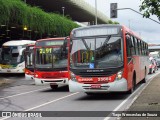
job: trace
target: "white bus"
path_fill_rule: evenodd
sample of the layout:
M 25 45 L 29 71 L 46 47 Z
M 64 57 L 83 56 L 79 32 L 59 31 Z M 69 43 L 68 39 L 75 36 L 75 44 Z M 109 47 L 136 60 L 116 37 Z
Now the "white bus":
M 14 41 L 9 41 L 4 43 L 2 46 L 1 50 L 0 67 L 0 73 L 24 73 L 25 67 L 24 55 L 25 49 L 28 44 L 32 44 L 36 42 L 35 41 L 29 40 L 12 40 Z

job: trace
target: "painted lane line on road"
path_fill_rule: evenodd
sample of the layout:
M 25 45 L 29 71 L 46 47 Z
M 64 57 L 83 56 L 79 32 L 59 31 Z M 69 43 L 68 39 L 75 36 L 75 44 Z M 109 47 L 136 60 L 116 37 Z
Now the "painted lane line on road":
M 4 97 L 0 97 L 0 100 L 8 98 L 14 97 L 22 95 L 27 94 L 38 91 L 47 89 L 49 87 L 45 87 L 47 88 L 39 89 L 35 90 L 22 93 L 9 96 Z
M 34 107 L 30 108 L 26 110 L 23 111 L 28 111 L 39 108 L 40 107 L 42 107 L 51 103 L 57 102 L 58 101 L 69 97 L 79 93 L 80 92 L 75 92 L 77 93 L 73 93 L 69 95 L 56 99 L 45 103 Z
M 24 110 L 24 113 L 26 111 L 30 111 L 44 106 L 58 101 L 69 97 L 79 93 L 80 92 L 75 92 L 77 93 L 73 93 L 69 95 L 56 99 L 45 103 L 31 108 Z M 9 118 L 12 118 L 10 117 L 5 117 L 1 119 L 0 120 L 5 120 Z M 23 112 L 23 111 L 22 110 L 22 112 Z
M 139 91 L 144 85 L 143 83 L 140 87 L 139 85 L 139 88 L 134 91 L 134 93 L 133 93 L 126 99 L 117 107 L 112 111 L 117 111 L 130 99 L 133 95 L 137 93 L 137 91 Z M 152 81 L 152 79 L 158 75 L 159 73 L 160 75 L 160 72 L 157 73 L 149 78 L 148 79 L 149 81 L 144 88 L 147 88 L 145 87 L 149 85 L 148 84 Z M 131 106 L 136 99 L 140 94 L 139 94 L 134 97 L 132 103 L 131 101 L 132 104 L 130 104 L 129 108 Z M 105 118 L 104 119 L 104 120 L 108 120 L 112 117 L 107 117 Z M 143 89 L 138 93 L 140 93 L 145 89 Z M 150 79 L 151 79 L 151 80 L 150 81 Z

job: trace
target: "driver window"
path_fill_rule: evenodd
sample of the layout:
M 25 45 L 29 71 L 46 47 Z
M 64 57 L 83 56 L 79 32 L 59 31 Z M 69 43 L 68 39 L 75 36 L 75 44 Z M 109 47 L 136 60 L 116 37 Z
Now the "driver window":
M 22 61 L 26 60 L 24 59 L 25 57 L 25 50 L 23 50 L 21 58 L 21 62 Z

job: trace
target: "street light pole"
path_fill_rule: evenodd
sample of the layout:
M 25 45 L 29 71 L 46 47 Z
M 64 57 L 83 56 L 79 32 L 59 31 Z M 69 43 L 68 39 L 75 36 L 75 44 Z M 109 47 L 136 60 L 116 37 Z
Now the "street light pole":
M 143 16 L 143 14 L 131 8 L 119 8 L 115 10 L 124 10 L 128 9 L 133 11 Z M 160 24 L 160 22 L 157 21 L 153 19 L 149 18 L 147 19 L 149 19 L 159 24 Z
M 63 15 L 64 18 L 64 11 L 65 7 L 62 7 Z
M 95 25 L 97 25 L 97 0 L 95 0 Z

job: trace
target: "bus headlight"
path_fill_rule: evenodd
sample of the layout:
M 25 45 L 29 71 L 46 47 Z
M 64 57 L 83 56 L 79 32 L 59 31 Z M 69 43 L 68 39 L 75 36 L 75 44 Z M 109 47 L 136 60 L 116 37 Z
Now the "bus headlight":
M 38 78 L 38 74 L 35 74 L 35 77 Z
M 70 72 L 70 74 L 71 80 L 76 82 L 77 81 L 76 78 L 75 74 L 72 72 Z
M 117 74 L 116 76 L 116 80 L 121 80 L 122 79 L 123 71 L 124 70 L 120 70 Z

